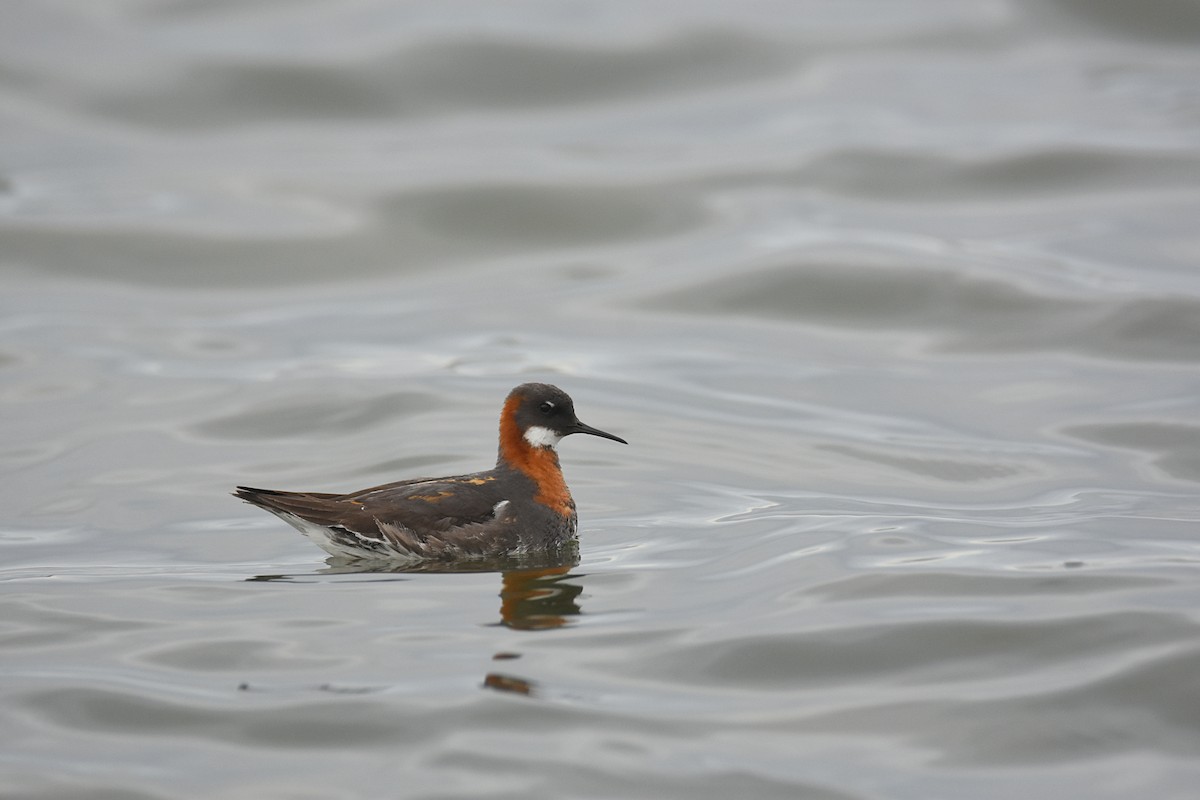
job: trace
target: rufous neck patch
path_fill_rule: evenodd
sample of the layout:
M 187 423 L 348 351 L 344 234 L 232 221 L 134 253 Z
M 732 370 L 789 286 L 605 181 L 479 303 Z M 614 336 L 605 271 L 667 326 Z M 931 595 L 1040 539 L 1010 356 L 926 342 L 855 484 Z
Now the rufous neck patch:
M 515 414 L 521 398 L 511 396 L 506 402 L 502 411 L 500 425 L 500 457 L 510 466 L 520 471 L 532 480 L 538 488 L 535 501 L 552 509 L 562 516 L 569 516 L 574 510 L 574 504 L 563 477 L 556 452 L 550 447 L 535 447 L 523 436 L 515 420 Z

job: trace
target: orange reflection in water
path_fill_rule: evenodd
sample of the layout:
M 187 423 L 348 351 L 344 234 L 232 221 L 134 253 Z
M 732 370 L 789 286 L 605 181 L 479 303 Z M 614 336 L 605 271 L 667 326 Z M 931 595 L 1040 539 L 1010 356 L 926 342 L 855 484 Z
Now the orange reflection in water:
M 582 586 L 564 581 L 573 565 L 563 565 L 531 570 L 506 571 L 502 574 L 501 601 L 500 613 L 502 625 L 521 630 L 541 630 L 562 627 L 582 612 L 576 600 L 582 591 Z

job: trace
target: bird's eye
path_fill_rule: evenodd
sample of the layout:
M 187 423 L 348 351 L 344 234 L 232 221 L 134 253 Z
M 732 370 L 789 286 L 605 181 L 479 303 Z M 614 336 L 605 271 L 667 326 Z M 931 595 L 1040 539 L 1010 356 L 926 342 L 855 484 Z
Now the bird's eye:
M 548 415 L 552 413 L 555 407 L 554 403 L 549 401 L 545 401 L 539 406 L 539 410 L 544 414 Z

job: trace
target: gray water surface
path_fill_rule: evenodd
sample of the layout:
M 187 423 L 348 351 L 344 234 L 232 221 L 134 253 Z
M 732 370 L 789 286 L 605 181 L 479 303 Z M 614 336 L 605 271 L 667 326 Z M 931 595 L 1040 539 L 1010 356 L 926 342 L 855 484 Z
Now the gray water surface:
M 497 3 L 66 1 L 11 6 L 0 29 L 0 788 L 4 798 L 837 798 L 1194 798 L 1200 770 L 1200 6 L 1186 0 L 1018 2 Z M 287 526 L 227 495 L 234 484 L 331 491 L 489 467 L 504 393 L 524 380 L 552 381 L 573 394 L 581 418 L 631 443 L 572 436 L 559 450 L 582 517 L 579 563 L 506 563 L 471 572 L 368 570 L 334 562 Z

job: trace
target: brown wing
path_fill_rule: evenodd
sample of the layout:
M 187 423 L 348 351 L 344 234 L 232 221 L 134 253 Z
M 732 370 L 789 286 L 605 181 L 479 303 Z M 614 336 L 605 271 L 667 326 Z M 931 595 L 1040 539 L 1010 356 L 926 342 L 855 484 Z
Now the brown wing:
M 473 551 L 485 546 L 481 536 L 483 524 L 495 521 L 497 505 L 505 500 L 491 475 L 479 473 L 438 479 L 419 479 L 387 484 L 344 495 L 321 493 L 290 492 L 238 487 L 235 495 L 272 513 L 291 514 L 306 521 L 332 530 L 341 529 L 357 541 L 387 539 L 403 550 L 429 555 L 447 548 L 460 548 Z

